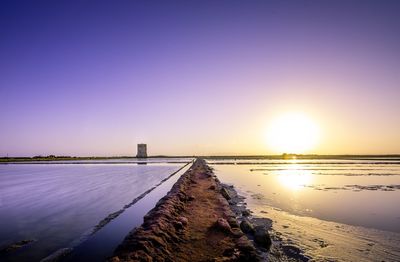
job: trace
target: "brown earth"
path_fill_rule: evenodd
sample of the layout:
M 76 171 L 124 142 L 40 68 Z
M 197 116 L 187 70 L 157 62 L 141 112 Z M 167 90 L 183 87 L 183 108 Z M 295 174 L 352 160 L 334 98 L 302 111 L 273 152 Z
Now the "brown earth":
M 168 194 L 157 203 L 156 207 L 147 214 L 142 225 L 131 232 L 117 249 L 110 261 L 221 261 L 260 261 L 261 259 L 253 245 L 239 227 L 236 218 L 227 201 L 220 193 L 223 189 L 211 170 L 202 159 L 197 159 L 190 169 L 181 177 Z

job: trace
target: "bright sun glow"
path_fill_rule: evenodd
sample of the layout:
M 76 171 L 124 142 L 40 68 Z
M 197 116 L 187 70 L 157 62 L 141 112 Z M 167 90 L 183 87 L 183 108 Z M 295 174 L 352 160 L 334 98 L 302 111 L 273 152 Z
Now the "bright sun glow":
M 314 148 L 319 138 L 319 133 L 318 126 L 310 118 L 303 114 L 297 113 L 290 113 L 280 116 L 272 121 L 267 131 L 267 141 L 270 148 L 272 150 L 276 153 L 305 153 Z

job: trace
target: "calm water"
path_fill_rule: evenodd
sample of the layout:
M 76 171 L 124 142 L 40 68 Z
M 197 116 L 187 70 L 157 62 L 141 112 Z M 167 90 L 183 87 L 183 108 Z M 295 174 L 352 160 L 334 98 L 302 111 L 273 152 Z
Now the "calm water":
M 396 232 L 400 232 L 400 163 L 397 159 L 389 160 L 333 160 L 263 160 L 257 161 L 251 160 L 209 161 L 222 181 L 235 185 L 250 198 L 257 199 L 263 199 L 269 205 L 297 215 L 302 215 L 314 217 L 326 220 Z
M 104 261 L 111 256 L 118 245 L 122 243 L 128 232 L 129 232 L 134 228 L 141 225 L 143 222 L 143 218 L 156 204 L 156 203 L 170 191 L 172 187 L 182 174 L 186 172 L 190 167 L 192 163 L 189 163 L 181 169 L 175 174 L 136 203 L 127 209 L 119 216 L 97 232 L 86 241 L 75 248 L 73 250 L 66 258 L 61 261 L 66 262 L 95 261 Z
M 234 185 L 241 195 L 245 196 L 248 206 L 255 216 L 273 219 L 273 235 L 280 239 L 283 245 L 296 245 L 308 256 L 318 261 L 400 261 L 400 159 L 370 159 L 356 160 L 352 159 L 308 160 L 250 160 L 208 160 L 222 182 Z
M 11 255 L 6 260 L 18 260 L 29 257 L 32 262 L 45 257 L 62 247 L 66 247 L 75 242 L 83 235 L 89 232 L 103 219 L 109 214 L 118 211 L 142 193 L 160 183 L 164 179 L 183 166 L 185 161 L 178 163 L 174 160 L 174 163 L 152 163 L 145 165 L 139 165 L 135 163 L 97 163 L 61 164 L 16 164 L 0 165 L 0 247 L 18 241 L 26 239 L 32 239 L 36 241 Z

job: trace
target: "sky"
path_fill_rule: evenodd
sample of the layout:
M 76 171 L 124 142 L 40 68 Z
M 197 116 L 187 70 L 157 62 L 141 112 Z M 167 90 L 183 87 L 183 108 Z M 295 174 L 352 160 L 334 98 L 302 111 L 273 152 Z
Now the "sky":
M 149 155 L 186 155 L 271 154 L 282 153 L 271 147 L 265 141 L 272 120 L 288 112 L 300 112 L 310 118 L 319 128 L 319 139 L 316 145 L 305 153 L 330 154 L 400 154 L 400 1 L 395 1 L 119 1 L 19 1 L 3 0 L 0 5 L 0 156 L 68 155 L 81 156 L 103 156 L 136 155 L 136 143 L 147 143 Z

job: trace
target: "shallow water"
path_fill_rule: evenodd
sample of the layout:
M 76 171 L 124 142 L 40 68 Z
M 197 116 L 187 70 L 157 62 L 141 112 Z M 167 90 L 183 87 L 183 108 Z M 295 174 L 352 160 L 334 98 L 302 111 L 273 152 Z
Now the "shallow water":
M 392 261 L 400 258 L 400 208 L 398 202 L 400 198 L 400 163 L 398 159 L 369 159 L 358 160 L 352 159 L 308 160 L 237 160 L 210 160 L 209 162 L 222 182 L 234 185 L 238 192 L 246 197 L 246 201 L 249 207 L 257 216 L 268 217 L 274 220 L 274 230 L 291 242 L 295 242 L 314 257 L 330 258 L 350 261 L 357 256 L 366 260 L 374 260 L 380 257 Z M 339 250 L 347 250 L 343 253 L 356 255 L 340 256 Z M 330 246 L 320 245 L 321 241 L 325 241 Z
M 103 219 L 109 214 L 118 211 L 135 198 L 167 177 L 184 165 L 166 163 L 139 165 L 135 163 L 113 164 L 108 163 L 86 164 L 14 164 L 0 165 L 0 247 L 20 240 L 31 239 L 36 240 L 20 250 L 0 259 L 7 261 L 16 261 L 29 257 L 30 261 L 40 260 L 58 249 L 69 245 L 92 230 Z
M 118 245 L 122 243 L 128 232 L 139 226 L 143 223 L 143 218 L 151 209 L 155 207 L 156 203 L 169 192 L 174 184 L 179 178 L 184 173 L 190 168 L 191 163 L 189 163 L 167 180 L 133 205 L 125 210 L 122 214 L 101 229 L 88 239 L 73 249 L 71 253 L 65 259 L 61 260 L 67 262 L 90 261 L 104 261 L 111 256 Z
M 192 158 L 183 158 L 171 157 L 165 158 L 158 157 L 154 158 L 122 158 L 100 159 L 92 159 L 82 160 L 78 159 L 76 160 L 72 159 L 66 160 L 48 160 L 34 161 L 4 162 L 0 164 L 125 164 L 129 163 L 144 164 L 152 164 L 169 163 L 180 164 L 186 163 L 192 160 Z

